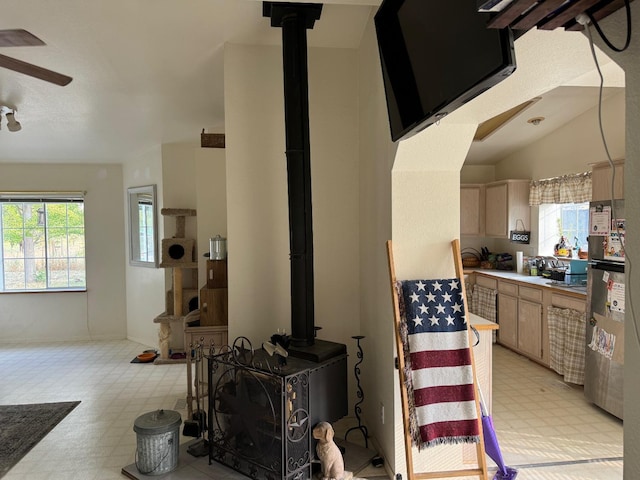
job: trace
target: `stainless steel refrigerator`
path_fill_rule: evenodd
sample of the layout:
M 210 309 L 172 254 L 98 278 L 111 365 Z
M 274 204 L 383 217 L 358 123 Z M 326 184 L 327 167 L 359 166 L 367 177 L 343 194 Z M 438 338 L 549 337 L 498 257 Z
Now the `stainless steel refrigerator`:
M 590 205 L 589 234 L 589 258 L 587 270 L 587 314 L 584 393 L 587 399 L 618 418 L 623 419 L 623 371 L 625 302 L 624 243 L 625 226 L 624 205 L 622 200 L 616 200 L 613 204 L 609 201 L 594 202 Z

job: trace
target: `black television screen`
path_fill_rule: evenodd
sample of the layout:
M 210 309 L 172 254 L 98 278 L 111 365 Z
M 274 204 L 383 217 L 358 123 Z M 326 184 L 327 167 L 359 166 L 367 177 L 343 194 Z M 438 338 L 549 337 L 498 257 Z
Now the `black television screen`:
M 434 123 L 462 105 L 498 83 L 515 71 L 515 57 L 512 32 L 507 29 L 487 29 L 487 14 L 477 13 L 477 0 L 384 0 L 374 18 L 383 76 L 392 140 L 396 141 L 410 136 Z

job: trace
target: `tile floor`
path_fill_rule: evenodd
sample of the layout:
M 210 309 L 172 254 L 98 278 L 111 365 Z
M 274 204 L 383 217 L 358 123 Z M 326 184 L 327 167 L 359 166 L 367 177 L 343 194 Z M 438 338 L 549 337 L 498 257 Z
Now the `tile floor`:
M 582 387 L 572 386 L 563 382 L 560 376 L 500 346 L 494 346 L 493 397 L 493 419 L 501 450 L 506 464 L 518 468 L 518 480 L 614 480 L 623 478 L 623 427 L 621 421 L 584 400 Z
M 121 469 L 134 461 L 136 438 L 132 428 L 136 416 L 161 408 L 178 410 L 185 419 L 186 371 L 184 364 L 171 365 L 131 364 L 130 360 L 148 347 L 129 341 L 75 342 L 50 345 L 37 344 L 0 346 L 0 404 L 10 404 L 81 400 L 81 404 L 74 410 L 5 476 L 6 480 L 72 479 L 93 480 L 122 479 Z M 496 345 L 494 349 L 494 421 L 505 462 L 519 470 L 518 480 L 622 480 L 622 422 L 587 403 L 583 398 L 581 389 L 564 384 L 556 374 Z M 371 479 L 385 475 L 383 470 L 369 467 L 357 473 L 358 477 Z M 348 440 L 358 442 L 356 432 Z M 349 427 L 353 419 L 346 419 L 345 428 Z

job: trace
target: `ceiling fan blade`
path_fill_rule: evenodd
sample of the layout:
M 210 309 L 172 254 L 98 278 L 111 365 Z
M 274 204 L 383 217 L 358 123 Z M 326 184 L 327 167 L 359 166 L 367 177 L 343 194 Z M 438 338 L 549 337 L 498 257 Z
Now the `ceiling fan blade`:
M 8 29 L 4 30 L 0 30 L 0 47 L 29 46 L 41 46 L 46 44 L 42 40 L 24 29 Z
M 72 81 L 72 77 L 67 76 L 53 71 L 0 54 L 0 66 L 11 70 L 43 80 L 61 86 L 65 86 Z

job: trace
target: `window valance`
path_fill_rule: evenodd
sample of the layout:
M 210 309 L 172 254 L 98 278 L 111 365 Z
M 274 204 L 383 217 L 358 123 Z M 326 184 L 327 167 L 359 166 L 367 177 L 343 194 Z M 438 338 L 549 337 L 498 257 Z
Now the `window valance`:
M 591 201 L 592 185 L 591 172 L 583 172 L 585 173 L 574 174 L 534 181 L 531 182 L 530 187 L 529 206 L 536 206 L 543 204 L 579 203 Z

